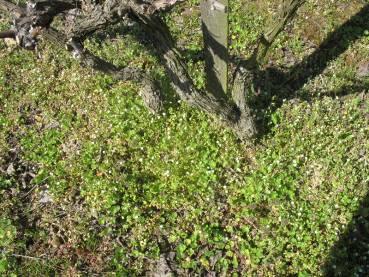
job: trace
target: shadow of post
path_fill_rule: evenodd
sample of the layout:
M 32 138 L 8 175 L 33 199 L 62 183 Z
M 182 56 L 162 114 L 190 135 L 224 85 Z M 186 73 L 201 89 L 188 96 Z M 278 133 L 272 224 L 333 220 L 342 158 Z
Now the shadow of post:
M 217 35 L 212 33 L 204 22 L 202 22 L 202 31 L 204 39 L 204 42 L 207 46 L 204 50 L 205 65 L 206 83 L 207 91 L 213 94 L 218 98 L 226 98 L 227 91 L 226 90 L 227 84 L 222 83 L 224 76 L 227 77 L 228 53 L 228 49 L 226 45 L 222 45 L 215 39 Z
M 328 36 L 312 54 L 308 56 L 300 63 L 293 67 L 287 75 L 291 76 L 295 79 L 291 87 L 296 90 L 302 87 L 309 79 L 313 78 L 322 73 L 329 63 L 347 50 L 352 43 L 364 35 L 364 31 L 369 28 L 369 5 L 365 5 L 361 10 Z
M 344 277 L 348 276 L 369 276 L 369 192 L 362 201 L 358 210 L 349 224 L 346 230 L 338 241 L 331 250 L 331 254 L 324 267 L 325 276 L 331 277 L 340 276 Z

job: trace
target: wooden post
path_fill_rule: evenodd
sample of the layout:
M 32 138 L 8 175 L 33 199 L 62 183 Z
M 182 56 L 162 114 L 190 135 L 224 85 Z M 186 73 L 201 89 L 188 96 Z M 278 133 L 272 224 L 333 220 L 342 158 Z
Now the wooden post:
M 228 0 L 202 0 L 200 7 L 201 11 L 202 26 L 204 41 L 205 61 L 206 81 L 207 91 L 218 97 L 224 97 L 227 91 L 228 63 Z

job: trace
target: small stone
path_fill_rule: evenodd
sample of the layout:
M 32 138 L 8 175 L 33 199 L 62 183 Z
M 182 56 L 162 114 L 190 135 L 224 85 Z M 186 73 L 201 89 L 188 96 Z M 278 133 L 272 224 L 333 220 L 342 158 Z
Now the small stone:
M 175 259 L 176 253 L 174 252 L 169 252 L 168 256 L 169 260 L 173 261 Z
M 158 261 L 157 262 L 154 272 L 152 272 L 151 276 L 156 277 L 168 277 L 173 276 L 172 272 L 166 260 L 164 255 L 161 255 Z
M 13 163 L 11 163 L 8 167 L 6 171 L 6 172 L 8 175 L 12 175 L 15 171 Z
M 361 62 L 358 67 L 357 72 L 357 77 L 361 78 L 364 77 L 369 77 L 369 61 L 363 61 L 365 62 Z
M 49 191 L 43 191 L 41 195 L 41 199 L 38 201 L 43 204 L 53 202 L 53 198 L 52 197 L 48 192 Z
M 5 38 L 4 41 L 7 47 L 10 48 L 14 48 L 17 44 L 16 40 L 11 38 Z

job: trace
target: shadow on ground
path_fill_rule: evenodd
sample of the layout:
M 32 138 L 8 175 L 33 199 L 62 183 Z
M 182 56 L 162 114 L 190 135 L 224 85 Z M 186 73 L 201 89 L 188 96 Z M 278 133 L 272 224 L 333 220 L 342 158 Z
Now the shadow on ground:
M 340 239 L 331 250 L 330 258 L 328 260 L 325 265 L 324 271 L 328 277 L 343 276 L 369 276 L 369 194 L 367 194 L 364 200 L 360 204 L 360 206 L 346 230 L 342 235 Z
M 338 56 L 345 52 L 354 42 L 364 36 L 364 30 L 369 30 L 369 5 L 365 5 L 362 9 L 332 33 L 319 45 L 314 52 L 285 72 L 276 67 L 271 66 L 259 71 L 253 73 L 254 79 L 252 84 L 254 95 L 250 100 L 250 104 L 255 110 L 259 119 L 258 125 L 260 137 L 270 133 L 269 124 L 270 120 L 265 113 L 265 109 L 271 109 L 272 112 L 281 106 L 284 101 L 293 99 L 297 99 L 305 101 L 311 101 L 319 96 L 315 97 L 310 94 L 298 94 L 297 92 L 310 80 L 322 73 L 331 61 L 335 60 Z M 324 96 L 333 97 L 339 97 L 354 93 L 368 91 L 368 82 L 364 80 L 355 80 L 355 85 L 346 85 L 335 91 L 325 93 Z M 247 67 L 248 60 L 239 62 Z
M 321 96 L 313 96 L 310 94 L 296 94 L 308 81 L 322 73 L 329 63 L 347 50 L 353 43 L 364 35 L 364 30 L 369 29 L 369 5 L 366 5 L 356 14 L 336 30 L 330 34 L 316 50 L 301 62 L 293 66 L 288 72 L 284 72 L 274 67 L 270 67 L 265 70 L 256 73 L 253 85 L 256 90 L 262 92 L 252 99 L 254 107 L 260 111 L 268 108 L 275 110 L 281 106 L 284 101 L 294 99 L 305 101 L 311 101 Z M 323 270 L 328 277 L 343 276 L 369 276 L 369 192 L 362 201 L 358 210 L 344 232 L 331 250 L 329 258 L 325 263 Z M 368 93 L 369 89 L 367 80 L 356 80 L 350 85 L 345 85 L 335 91 L 328 92 L 323 96 L 328 97 L 342 97 L 354 93 L 360 93 L 364 92 Z M 268 125 L 269 119 L 265 114 L 258 112 L 261 117 L 259 124 L 261 136 L 263 136 L 270 132 Z M 273 100 L 274 105 L 270 106 Z
M 250 104 L 255 110 L 259 119 L 258 125 L 261 138 L 270 132 L 270 119 L 264 111 L 268 109 L 273 112 L 281 106 L 284 101 L 295 99 L 299 101 L 311 101 L 323 96 L 316 96 L 301 93 L 301 88 L 310 80 L 321 74 L 329 64 L 348 49 L 353 43 L 364 35 L 364 30 L 369 30 L 369 5 L 365 5 L 362 9 L 332 33 L 308 56 L 285 72 L 278 67 L 270 66 L 263 70 L 252 72 L 253 78 L 252 84 L 253 90 L 253 95 L 250 99 Z M 330 256 L 322 269 L 326 276 L 369 276 L 369 193 L 361 203 L 359 208 L 346 230 L 331 250 Z M 354 84 L 345 85 L 334 91 L 325 92 L 324 97 L 342 97 L 354 93 L 368 92 L 368 82 L 364 80 L 355 80 Z M 128 32 L 136 36 L 138 40 L 144 43 L 151 54 L 156 55 L 155 50 L 150 47 L 149 39 L 137 29 L 122 28 L 119 32 L 123 33 Z M 170 78 L 160 77 L 160 81 L 167 97 L 172 99 L 171 103 L 177 103 L 175 94 L 170 87 Z M 203 59 L 203 52 L 192 52 L 188 50 L 183 53 L 185 57 L 194 60 Z M 238 61 L 247 66 L 248 60 Z M 117 32 L 116 28 L 111 35 Z M 106 39 L 102 36 L 101 40 Z

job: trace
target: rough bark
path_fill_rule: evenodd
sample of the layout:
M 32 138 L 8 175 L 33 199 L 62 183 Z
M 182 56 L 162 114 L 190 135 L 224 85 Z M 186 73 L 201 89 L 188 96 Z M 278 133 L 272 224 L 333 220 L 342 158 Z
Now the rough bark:
M 146 107 L 152 112 L 160 112 L 163 108 L 163 98 L 160 91 L 159 85 L 147 74 L 143 70 L 128 67 L 121 69 L 106 61 L 94 55 L 89 51 L 83 47 L 83 44 L 76 40 L 70 39 L 65 35 L 50 27 L 43 31 L 43 36 L 48 40 L 56 44 L 61 47 L 68 46 L 67 49 L 70 50 L 74 57 L 78 59 L 83 66 L 87 66 L 106 74 L 110 75 L 119 80 L 139 82 L 141 86 L 139 93 L 143 100 Z M 18 6 L 4 0 L 0 0 L 0 10 L 13 13 L 17 16 L 21 15 L 26 16 L 26 8 Z M 0 32 L 0 38 L 4 37 L 15 38 L 18 32 L 12 30 Z M 96 24 L 96 30 L 100 25 Z
M 68 45 L 73 54 L 73 56 L 79 60 L 82 65 L 90 67 L 105 74 L 113 76 L 116 80 L 139 82 L 141 85 L 139 93 L 143 100 L 146 107 L 154 114 L 163 110 L 163 97 L 160 90 L 159 84 L 146 73 L 142 70 L 135 68 L 127 67 L 121 69 L 106 61 L 92 54 L 91 52 L 84 48 L 82 42 L 71 40 L 67 40 L 67 37 L 59 33 L 54 28 L 49 28 L 45 34 L 45 36 L 48 40 L 52 41 L 60 46 L 64 44 Z
M 246 123 L 245 126 L 252 126 L 247 122 L 250 121 L 251 111 L 245 101 L 247 95 L 248 87 L 253 84 L 254 75 L 257 74 L 258 68 L 263 62 L 268 51 L 278 35 L 283 31 L 286 26 L 294 17 L 299 7 L 303 5 L 307 0 L 283 0 L 281 6 L 276 15 L 268 26 L 266 26 L 265 30 L 260 37 L 258 44 L 252 56 L 249 60 L 240 62 L 234 74 L 232 95 L 234 100 L 243 112 Z
M 17 17 L 19 17 L 25 14 L 26 10 L 25 11 L 25 7 L 18 6 L 9 1 L 3 0 L 0 1 L 0 6 L 1 10 L 9 14 L 13 15 Z
M 127 14 L 130 9 L 128 3 L 130 1 L 124 1 L 115 0 L 111 1 L 108 1 L 100 5 L 95 5 L 90 3 L 82 6 L 82 9 L 74 9 L 69 11 L 66 16 L 66 25 L 65 32 L 68 38 L 73 38 L 76 40 L 82 40 L 89 35 L 99 30 L 102 30 L 109 25 L 115 24 L 121 20 L 123 16 Z

